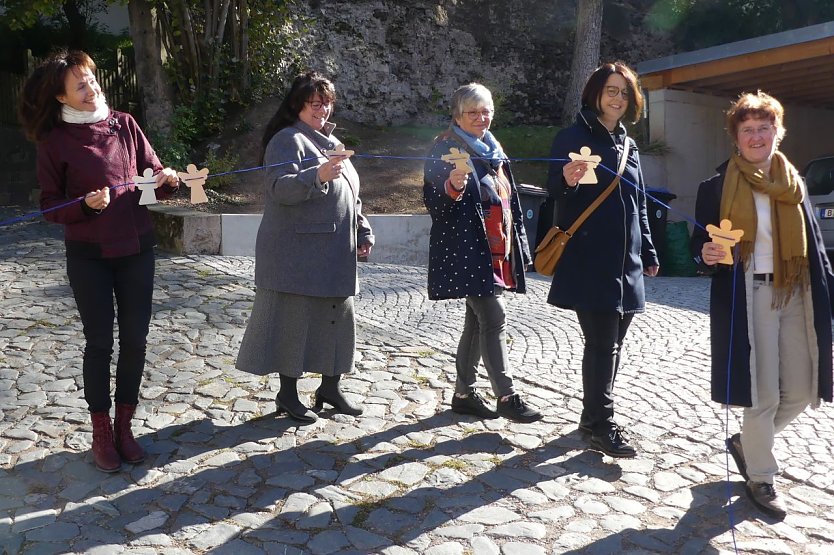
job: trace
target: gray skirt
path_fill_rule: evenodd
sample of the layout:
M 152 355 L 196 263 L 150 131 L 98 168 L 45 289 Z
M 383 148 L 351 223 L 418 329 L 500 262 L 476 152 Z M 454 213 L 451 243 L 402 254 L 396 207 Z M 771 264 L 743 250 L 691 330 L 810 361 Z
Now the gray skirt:
M 315 297 L 278 292 L 262 288 L 257 288 L 252 313 L 243 338 L 236 363 L 236 369 L 258 375 L 276 373 L 297 378 L 308 372 L 331 376 L 340 375 L 351 371 L 354 367 L 355 337 L 354 302 L 353 297 Z

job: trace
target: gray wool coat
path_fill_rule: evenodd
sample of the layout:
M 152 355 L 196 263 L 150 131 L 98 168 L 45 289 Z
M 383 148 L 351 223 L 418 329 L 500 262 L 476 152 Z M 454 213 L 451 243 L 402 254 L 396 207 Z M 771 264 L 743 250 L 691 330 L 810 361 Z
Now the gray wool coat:
M 283 164 L 266 168 L 264 214 L 257 234 L 255 278 L 256 286 L 281 292 L 318 297 L 348 297 L 358 294 L 356 245 L 375 243 L 372 231 L 361 211 L 360 184 L 357 173 L 349 160 L 345 161 L 342 177 L 319 185 L 317 178 L 317 167 L 328 160 L 324 153 L 341 143 L 330 134 L 336 126 L 328 122 L 320 133 L 298 120 L 294 125 L 281 130 L 272 137 L 265 150 L 264 165 Z

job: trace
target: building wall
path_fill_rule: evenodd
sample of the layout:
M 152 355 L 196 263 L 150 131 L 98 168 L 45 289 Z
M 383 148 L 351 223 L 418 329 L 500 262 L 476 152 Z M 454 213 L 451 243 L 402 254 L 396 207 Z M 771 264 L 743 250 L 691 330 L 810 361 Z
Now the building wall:
M 694 218 L 695 199 L 698 184 L 715 173 L 713 169 L 727 158 L 730 152 L 730 143 L 725 133 L 722 112 L 729 104 L 729 99 L 672 90 L 661 90 L 649 92 L 649 133 L 651 141 L 662 140 L 670 151 L 662 157 L 660 177 L 666 180 L 664 184 L 646 183 L 649 188 L 666 188 L 678 197 L 670 204 L 669 221 L 678 221 Z
M 664 186 L 678 197 L 671 203 L 670 222 L 694 218 L 695 202 L 698 184 L 715 173 L 715 168 L 729 157 L 733 147 L 725 131 L 724 113 L 733 99 L 673 90 L 649 91 L 648 100 L 650 140 L 663 140 L 669 148 L 657 173 L 658 179 L 665 180 L 663 184 L 647 182 L 649 188 L 660 188 Z M 785 108 L 785 125 L 787 133 L 781 148 L 792 163 L 801 171 L 807 162 L 817 157 L 834 154 L 834 135 L 829 131 L 834 125 L 834 111 L 787 104 Z

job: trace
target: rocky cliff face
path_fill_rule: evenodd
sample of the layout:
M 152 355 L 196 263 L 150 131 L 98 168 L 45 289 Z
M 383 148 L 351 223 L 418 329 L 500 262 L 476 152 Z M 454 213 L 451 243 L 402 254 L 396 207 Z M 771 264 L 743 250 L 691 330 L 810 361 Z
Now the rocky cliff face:
M 311 0 L 301 8 L 311 20 L 307 64 L 330 75 L 337 87 L 340 114 L 358 122 L 380 125 L 411 123 L 438 124 L 448 119 L 448 102 L 455 87 L 475 80 L 491 88 L 496 101 L 499 123 L 557 123 L 570 66 L 574 36 L 575 0 L 387 0 Z M 668 40 L 643 31 L 643 20 L 652 0 L 632 0 L 620 2 L 606 2 L 603 29 L 602 59 L 620 59 L 632 63 L 671 53 Z

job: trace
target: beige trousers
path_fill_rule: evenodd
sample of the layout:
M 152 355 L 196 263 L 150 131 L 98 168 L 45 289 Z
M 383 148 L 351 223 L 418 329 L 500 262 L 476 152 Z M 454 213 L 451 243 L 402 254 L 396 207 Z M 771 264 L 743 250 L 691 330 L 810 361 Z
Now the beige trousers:
M 772 283 L 753 282 L 752 302 L 753 337 L 755 345 L 755 375 L 758 398 L 757 406 L 744 409 L 741 438 L 742 448 L 750 481 L 772 483 L 779 469 L 773 453 L 774 437 L 780 432 L 813 401 L 812 382 L 813 371 L 808 340 L 802 295 L 798 292 L 792 296 L 788 304 L 780 309 L 771 309 L 772 293 Z

